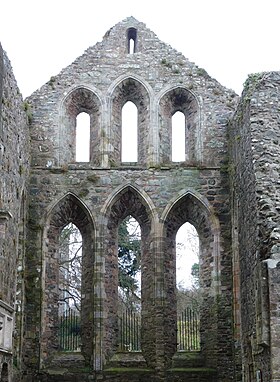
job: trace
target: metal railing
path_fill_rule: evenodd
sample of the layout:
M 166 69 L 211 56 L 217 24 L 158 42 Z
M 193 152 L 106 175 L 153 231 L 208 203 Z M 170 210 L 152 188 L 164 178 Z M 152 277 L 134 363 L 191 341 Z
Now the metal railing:
M 120 351 L 125 351 L 134 352 L 141 351 L 140 337 L 141 325 L 141 318 L 140 313 L 131 311 L 132 310 L 127 310 L 119 316 L 119 347 Z
M 190 308 L 188 306 L 184 311 L 178 314 L 177 321 L 177 347 L 178 351 L 183 351 L 200 350 L 200 340 L 199 321 L 199 317 L 197 313 Z
M 59 329 L 59 347 L 61 351 L 80 351 L 81 338 L 80 331 L 80 317 L 78 313 L 72 309 L 68 309 L 60 316 Z

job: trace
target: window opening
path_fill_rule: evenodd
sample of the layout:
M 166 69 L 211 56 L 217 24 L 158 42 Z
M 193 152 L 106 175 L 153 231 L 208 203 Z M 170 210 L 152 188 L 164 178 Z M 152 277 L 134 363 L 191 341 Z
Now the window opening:
M 131 38 L 129 41 L 129 54 L 133 54 L 135 51 L 135 41 Z
M 119 297 L 119 307 L 118 311 L 119 321 L 119 348 L 123 351 L 141 351 L 140 339 L 141 319 L 141 232 L 139 224 L 132 216 L 128 216 L 120 225 L 118 234 L 119 238 L 118 243 L 118 257 L 119 279 L 119 285 L 118 289 Z
M 178 351 L 195 350 L 200 350 L 199 320 L 199 313 L 201 301 L 201 294 L 199 286 L 199 240 L 197 230 L 189 223 L 185 223 L 179 229 L 176 236 L 176 275 L 177 297 L 177 337 Z
M 128 53 L 130 54 L 134 54 L 136 52 L 136 48 L 137 30 L 134 28 L 129 28 L 127 32 L 128 49 Z
M 61 232 L 59 240 L 59 323 L 59 338 L 60 350 L 65 351 L 80 351 L 80 323 L 81 301 L 82 269 L 82 237 L 78 228 L 73 223 L 69 223 Z
M 0 382 L 9 382 L 8 368 L 8 364 L 6 363 L 4 363 L 2 367 L 1 373 L 1 377 Z
M 133 102 L 127 101 L 122 109 L 122 139 L 121 162 L 137 162 L 138 158 L 138 111 L 136 106 Z
M 89 162 L 90 158 L 90 117 L 88 113 L 82 112 L 77 115 L 76 120 L 76 162 Z
M 185 116 L 182 112 L 178 111 L 172 116 L 172 161 L 175 162 L 181 162 L 186 160 L 185 145 L 186 138 L 185 134 L 185 130 L 186 120 Z

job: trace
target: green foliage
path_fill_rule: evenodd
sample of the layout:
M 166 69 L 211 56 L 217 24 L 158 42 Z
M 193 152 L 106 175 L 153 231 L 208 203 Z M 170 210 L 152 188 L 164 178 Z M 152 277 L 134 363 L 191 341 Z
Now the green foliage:
M 51 76 L 50 81 L 49 79 L 48 83 L 51 87 L 54 91 L 56 79 L 54 76 Z
M 137 286 L 136 275 L 140 270 L 141 248 L 141 244 L 137 227 L 133 227 L 131 221 L 131 217 L 127 217 L 120 225 L 119 230 L 118 258 L 119 270 L 119 286 L 125 290 L 135 293 Z
M 140 284 L 139 275 L 141 267 L 141 252 L 140 229 L 138 224 L 130 215 L 120 224 L 119 229 L 118 259 L 119 277 L 119 297 L 122 302 L 120 305 L 120 310 L 125 309 L 129 309 L 135 312 L 139 311 L 141 298 L 140 293 Z
M 32 122 L 33 116 L 31 106 L 27 101 L 24 101 L 22 105 L 22 107 L 26 114 L 27 119 L 29 124 Z
M 165 59 L 165 58 L 161 60 L 161 63 L 162 65 L 168 67 L 166 68 L 171 68 L 172 66 L 173 65 L 169 62 Z
M 191 274 L 193 277 L 195 285 L 199 285 L 199 263 L 194 263 L 191 268 Z

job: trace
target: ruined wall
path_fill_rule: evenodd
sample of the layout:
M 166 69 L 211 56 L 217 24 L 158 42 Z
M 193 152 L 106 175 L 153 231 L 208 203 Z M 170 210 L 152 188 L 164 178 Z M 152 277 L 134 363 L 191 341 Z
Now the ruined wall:
M 279 122 L 279 73 L 272 72 L 253 75 L 248 78 L 230 132 L 233 160 L 229 167 L 233 182 L 232 186 L 233 204 L 232 203 L 234 238 L 233 245 L 234 251 L 235 271 L 238 276 L 235 284 L 237 296 L 241 296 L 240 305 L 236 306 L 238 311 L 237 320 L 241 317 L 241 333 L 243 373 L 245 380 L 249 378 L 256 378 L 256 374 L 260 369 L 263 380 L 269 380 L 273 381 L 279 379 L 279 367 L 274 360 L 279 359 L 279 342 L 277 310 L 279 309 L 279 207 L 279 141 L 280 137 Z
M 93 319 L 84 324 L 86 332 L 93 342 L 93 350 L 88 346 L 84 348 L 84 355 L 89 360 L 93 351 L 92 366 L 97 371 L 108 363 L 116 348 L 117 331 L 116 327 L 117 297 L 116 228 L 120 221 L 130 214 L 138 220 L 144 233 L 144 261 L 143 312 L 145 327 L 143 353 L 149 366 L 160 370 L 169 367 L 176 348 L 175 296 L 169 291 L 174 287 L 175 274 L 174 263 L 174 227 L 167 240 L 166 230 L 169 222 L 176 222 L 176 229 L 188 219 L 201 232 L 204 249 L 202 281 L 205 287 L 205 303 L 203 307 L 203 348 L 206 366 L 216 368 L 219 373 L 219 381 L 225 381 L 229 374 L 234 379 L 232 336 L 231 230 L 228 175 L 224 167 L 228 157 L 227 138 L 227 123 L 236 105 L 236 95 L 219 84 L 206 73 L 160 40 L 141 23 L 130 17 L 109 30 L 102 40 L 27 99 L 33 114 L 30 127 L 32 155 L 26 277 L 27 321 L 25 325 L 24 352 L 25 372 L 31 374 L 46 364 L 57 349 L 52 320 L 57 308 L 47 297 L 52 296 L 56 302 L 58 290 L 55 284 L 55 230 L 61 229 L 66 222 L 60 215 L 65 210 L 81 211 L 79 217 L 66 215 L 79 225 L 81 216 L 87 216 L 95 241 L 86 265 L 94 259 L 94 287 L 88 290 L 86 309 L 93 311 Z M 134 164 L 121 163 L 120 150 L 121 106 L 129 100 L 134 102 L 139 111 L 138 162 Z M 185 114 L 190 138 L 189 152 L 184 163 L 171 163 L 170 134 L 170 118 L 178 109 Z M 90 163 L 75 163 L 75 118 L 79 112 L 87 112 L 91 118 Z M 127 30 L 133 27 L 137 32 L 137 48 L 134 54 L 127 54 Z M 185 206 L 187 212 L 180 215 L 180 206 Z
M 1 51 L 0 58 L 0 79 L 1 103 L 0 146 L 0 240 L 0 321 L 2 321 L 2 329 L 0 333 L 0 373 L 3 362 L 6 371 L 11 375 L 11 358 L 12 350 L 18 349 L 19 339 L 21 335 L 21 313 L 19 313 L 19 326 L 14 332 L 15 318 L 15 310 L 22 311 L 22 286 L 23 264 L 23 236 L 26 213 L 26 190 L 29 173 L 29 134 L 26 116 L 23 106 L 23 101 L 19 91 L 6 53 Z M 13 340 L 12 334 L 18 337 L 15 343 Z M 1 350 L 6 353 L 3 359 L 3 354 Z M 17 270 L 20 274 L 17 279 Z
M 134 216 L 142 229 L 142 321 L 142 351 L 144 362 L 161 381 L 173 377 L 163 375 L 171 366 L 176 347 L 175 242 L 176 230 L 187 221 L 194 225 L 199 233 L 201 246 L 201 281 L 204 291 L 201 315 L 201 342 L 204 365 L 218 382 L 256 380 L 261 373 L 263 381 L 276 381 L 280 380 L 279 357 L 280 246 L 279 131 L 280 77 L 279 72 L 265 73 L 250 76 L 236 110 L 237 98 L 233 92 L 223 87 L 203 70 L 161 41 L 143 24 L 130 17 L 108 31 L 101 42 L 90 48 L 79 58 L 23 102 L 15 81 L 8 58 L 0 46 L 0 167 L 1 171 L 0 194 L 0 376 L 12 378 L 12 351 L 23 381 L 51 380 L 47 374 L 39 377 L 38 372 L 51 365 L 58 348 L 58 282 L 57 253 L 59 232 L 71 221 L 80 229 L 84 239 L 82 339 L 83 366 L 99 372 L 110 363 L 117 348 L 118 273 L 117 260 L 117 227 L 128 214 Z M 126 101 L 133 101 L 138 110 L 138 161 L 134 163 L 121 163 L 121 110 Z M 171 161 L 171 116 L 180 110 L 186 117 L 186 159 L 178 164 Z M 90 114 L 90 159 L 87 163 L 75 162 L 76 117 L 81 111 Z M 135 38 L 135 51 L 128 54 L 128 36 Z M 29 133 L 31 138 L 32 164 L 29 160 Z M 115 374 L 117 380 L 126 381 L 125 377 Z

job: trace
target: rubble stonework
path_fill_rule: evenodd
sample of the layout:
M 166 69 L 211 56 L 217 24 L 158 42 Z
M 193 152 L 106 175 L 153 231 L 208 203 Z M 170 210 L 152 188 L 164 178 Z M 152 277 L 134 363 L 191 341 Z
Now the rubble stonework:
M 22 334 L 21 330 L 22 318 L 21 314 L 24 297 L 21 293 L 23 273 L 23 254 L 22 249 L 26 227 L 26 199 L 30 165 L 29 158 L 30 154 L 29 147 L 29 133 L 24 105 L 14 77 L 10 63 L 5 52 L 0 53 L 0 87 L 1 95 L 0 142 L 0 167 L 1 171 L 0 190 L 0 318 L 2 325 L 0 332 L 0 373 L 3 372 L 3 382 L 5 373 L 12 373 L 12 358 L 14 347 Z M 15 319 L 18 324 L 15 331 Z M 16 310 L 20 313 L 15 316 Z M 15 343 L 12 344 L 12 337 Z
M 1 276 L 0 303 L 9 310 L 15 330 L 13 349 L 3 358 L 0 345 L 0 362 L 5 373 L 8 364 L 9 381 L 87 381 L 91 380 L 142 381 L 216 381 L 220 382 L 256 380 L 262 375 L 263 381 L 275 381 L 280 378 L 277 360 L 279 336 L 277 332 L 279 296 L 278 248 L 279 244 L 279 188 L 278 143 L 280 133 L 278 117 L 279 97 L 279 73 L 268 73 L 250 78 L 240 99 L 234 92 L 225 88 L 200 68 L 163 42 L 142 23 L 130 17 L 108 31 L 101 42 L 92 47 L 23 102 L 20 96 L 5 54 L 2 94 L 1 171 L 1 261 L 5 262 Z M 203 299 L 200 318 L 201 350 L 198 360 L 178 366 L 177 339 L 175 240 L 177 231 L 186 221 L 195 226 L 200 238 L 200 281 Z M 119 223 L 130 214 L 140 223 L 142 250 L 141 266 L 142 332 L 142 351 L 138 357 L 128 354 L 132 367 L 124 367 L 128 360 L 118 352 L 118 271 L 117 256 Z M 60 232 L 70 221 L 78 227 L 83 237 L 82 332 L 81 353 L 63 356 L 59 351 L 58 338 L 59 295 L 58 246 Z M 138 162 L 125 164 L 121 159 L 121 110 L 126 101 L 132 101 L 138 109 Z M 185 162 L 171 162 L 171 116 L 180 110 L 186 117 Z M 90 162 L 76 162 L 75 157 L 76 117 L 81 111 L 90 114 Z M 130 53 L 128 41 L 131 36 L 134 40 L 134 51 Z M 12 372 L 12 353 L 18 370 Z
M 263 380 L 276 381 L 280 376 L 280 370 L 277 360 L 280 356 L 279 351 L 279 335 L 276 328 L 280 325 L 277 310 L 279 303 L 279 197 L 279 141 L 280 137 L 279 120 L 279 95 L 280 76 L 278 72 L 256 74 L 249 76 L 230 130 L 230 137 L 232 148 L 232 161 L 230 165 L 232 182 L 233 197 L 232 212 L 236 233 L 233 245 L 238 247 L 240 282 L 238 287 L 241 325 L 242 331 L 242 363 L 244 367 L 244 375 L 254 374 L 256 370 L 262 370 Z

